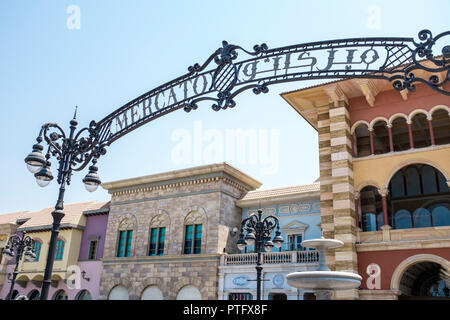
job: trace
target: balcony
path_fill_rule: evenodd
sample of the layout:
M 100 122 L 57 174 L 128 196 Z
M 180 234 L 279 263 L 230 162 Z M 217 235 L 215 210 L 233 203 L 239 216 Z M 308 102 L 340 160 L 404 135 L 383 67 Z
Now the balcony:
M 310 250 L 306 251 L 285 251 L 277 252 L 263 253 L 263 264 L 302 264 L 317 263 L 319 260 L 319 255 L 317 250 Z M 234 265 L 255 265 L 257 262 L 257 253 L 248 253 L 244 254 L 227 254 L 223 255 L 221 261 L 221 265 L 227 266 Z

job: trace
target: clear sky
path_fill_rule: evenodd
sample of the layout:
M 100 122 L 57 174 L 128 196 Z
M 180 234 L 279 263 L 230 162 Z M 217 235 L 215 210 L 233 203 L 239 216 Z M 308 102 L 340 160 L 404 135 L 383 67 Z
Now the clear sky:
M 187 72 L 187 67 L 195 63 L 201 63 L 226 40 L 250 50 L 256 44 L 267 43 L 270 48 L 314 41 L 355 37 L 387 36 L 416 38 L 419 31 L 426 28 L 436 34 L 450 29 L 449 18 L 450 0 L 407 1 L 295 0 L 259 1 L 181 1 L 45 0 L 1 0 L 0 5 L 0 134 L 2 179 L 0 185 L 0 213 L 39 209 L 55 205 L 59 186 L 55 180 L 46 188 L 40 188 L 26 168 L 24 158 L 29 153 L 42 124 L 55 121 L 66 129 L 77 105 L 79 127 L 87 126 L 91 120 L 99 120 L 127 102 L 157 86 Z M 259 139 L 257 145 L 248 147 L 246 151 L 259 152 L 254 159 L 235 160 L 230 163 L 263 183 L 262 189 L 310 183 L 319 178 L 317 132 L 280 97 L 279 93 L 311 85 L 311 82 L 297 82 L 286 85 L 271 86 L 269 94 L 257 96 L 250 92 L 237 96 L 235 109 L 214 112 L 208 103 L 200 104 L 198 110 L 189 113 L 179 110 L 146 125 L 113 143 L 98 163 L 100 178 L 105 182 L 185 168 L 212 162 L 207 156 L 180 162 L 172 154 L 180 147 L 179 134 L 203 141 L 203 151 L 207 146 L 208 133 L 215 132 L 225 138 L 227 130 L 250 129 L 258 133 L 267 132 L 271 138 Z M 106 201 L 110 195 L 102 187 L 92 194 L 86 191 L 81 183 L 85 170 L 74 174 L 65 196 L 65 203 L 93 200 Z M 272 169 L 268 171 L 260 150 L 264 144 L 269 147 Z M 72 20 L 74 11 L 68 10 L 72 4 L 79 9 L 79 20 Z M 227 160 L 227 153 L 213 159 L 215 163 Z M 55 176 L 57 164 L 54 159 L 52 166 Z M 200 127 L 203 133 L 195 137 Z

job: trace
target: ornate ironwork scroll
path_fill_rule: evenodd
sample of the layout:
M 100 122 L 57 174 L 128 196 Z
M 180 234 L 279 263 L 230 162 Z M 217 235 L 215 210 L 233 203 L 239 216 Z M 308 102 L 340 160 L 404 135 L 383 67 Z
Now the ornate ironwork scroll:
M 251 88 L 255 94 L 268 93 L 269 85 L 303 80 L 361 78 L 384 79 L 391 82 L 395 89 L 414 91 L 417 83 L 424 83 L 442 94 L 450 95 L 449 91 L 442 88 L 450 79 L 450 45 L 443 46 L 442 53 L 435 55 L 432 50 L 437 41 L 449 35 L 450 30 L 433 37 L 429 30 L 423 30 L 418 35 L 419 43 L 412 38 L 359 38 L 316 42 L 271 49 L 265 44 L 255 45 L 252 52 L 223 40 L 222 47 L 218 49 L 201 65 L 197 63 L 188 68 L 188 73 L 156 88 L 140 96 L 121 107 L 97 123 L 93 122 L 90 127 L 91 136 L 99 145 L 106 146 L 131 131 L 161 116 L 182 108 L 187 112 L 197 109 L 199 101 L 211 101 L 213 110 L 218 111 L 236 106 L 234 98 L 239 94 Z M 425 78 L 418 76 L 414 71 L 423 70 L 430 74 Z M 443 72 L 447 71 L 444 78 L 437 76 Z M 240 53 L 243 58 L 239 61 Z

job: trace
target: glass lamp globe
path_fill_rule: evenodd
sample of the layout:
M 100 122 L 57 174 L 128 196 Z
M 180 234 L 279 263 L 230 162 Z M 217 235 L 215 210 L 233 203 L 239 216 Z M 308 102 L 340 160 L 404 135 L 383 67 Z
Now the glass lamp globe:
M 264 244 L 264 248 L 266 252 L 270 252 L 274 246 L 273 242 L 269 240 L 270 241 L 268 241 Z
M 42 167 L 43 166 L 39 166 L 27 164 L 27 168 L 30 172 L 34 174 L 35 173 L 39 171 Z
M 46 160 L 43 154 L 42 153 L 43 147 L 39 144 L 35 144 L 32 151 L 25 159 L 26 165 L 27 163 L 27 169 L 32 173 L 36 173 L 46 164 Z
M 11 260 L 14 256 L 14 254 L 7 246 L 3 251 L 2 253 L 4 257 L 7 260 Z
M 246 235 L 245 240 L 246 244 L 250 246 L 254 245 L 256 237 L 255 236 L 253 232 L 251 232 Z
M 53 179 L 53 176 L 51 170 L 49 169 L 50 165 L 50 162 L 47 162 L 45 166 L 44 166 L 36 173 L 35 174 L 36 181 L 37 183 L 40 187 L 44 187 L 48 185 Z
M 277 230 L 276 235 L 273 240 L 274 245 L 276 248 L 280 248 L 282 245 L 282 244 L 284 241 L 280 234 Z
M 244 239 L 243 234 L 241 234 L 237 242 L 237 246 L 240 251 L 245 250 L 246 244 L 246 243 Z
M 89 167 L 89 171 L 88 173 L 83 180 L 82 180 L 87 191 L 92 192 L 94 192 L 98 187 L 101 183 L 101 182 L 97 173 L 98 168 L 95 166 L 91 166 Z

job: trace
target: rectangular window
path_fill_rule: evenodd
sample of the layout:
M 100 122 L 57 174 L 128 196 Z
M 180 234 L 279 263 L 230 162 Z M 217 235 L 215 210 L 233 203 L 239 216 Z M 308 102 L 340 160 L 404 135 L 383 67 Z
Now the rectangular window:
M 36 241 L 35 241 L 33 246 L 34 252 L 36 256 L 37 257 L 33 260 L 36 262 L 39 261 L 40 253 L 42 244 L 40 242 Z
M 98 240 L 91 240 L 89 244 L 88 260 L 96 260 L 97 258 L 97 254 Z
M 301 246 L 302 238 L 303 238 L 302 235 L 289 235 L 288 238 L 288 242 L 289 250 L 294 251 L 299 251 L 303 250 L 303 247 Z
M 185 228 L 184 254 L 200 254 L 201 252 L 201 243 L 202 229 L 202 225 L 200 224 L 196 224 L 198 225 L 186 225 Z
M 201 252 L 201 243 L 202 229 L 202 225 L 195 225 L 195 231 L 194 248 L 193 253 L 196 254 L 200 254 Z
M 192 232 L 193 234 L 193 226 L 191 225 L 186 225 L 185 228 L 185 233 L 184 250 L 184 254 L 191 254 L 192 248 L 192 241 L 193 237 Z
M 151 228 L 150 234 L 150 238 L 149 255 L 152 256 L 159 255 L 163 255 L 164 251 L 165 233 L 165 227 L 160 227 L 162 228 Z
M 158 255 L 163 255 L 164 251 L 165 232 L 165 227 L 163 227 L 159 229 L 158 244 Z
M 55 252 L 55 260 L 62 260 L 63 258 L 65 242 L 62 240 L 57 240 Z
M 120 231 L 119 233 L 119 237 L 117 253 L 117 257 L 129 257 L 131 252 L 132 236 L 133 230 L 128 230 L 124 231 Z

